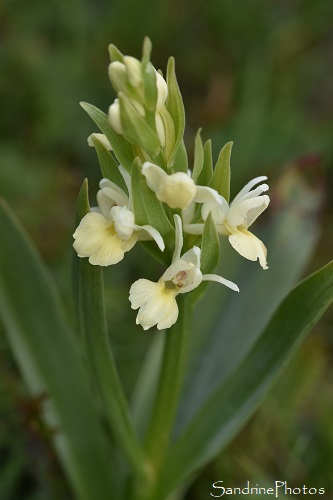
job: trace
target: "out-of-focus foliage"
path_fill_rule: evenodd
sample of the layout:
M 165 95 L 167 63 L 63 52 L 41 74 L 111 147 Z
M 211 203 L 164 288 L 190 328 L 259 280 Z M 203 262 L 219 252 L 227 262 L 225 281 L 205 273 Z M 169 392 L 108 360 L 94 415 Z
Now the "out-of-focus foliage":
M 214 156 L 225 142 L 233 139 L 232 171 L 234 192 L 250 177 L 267 173 L 274 184 L 283 165 L 298 163 L 305 179 L 318 178 L 318 167 L 323 166 L 326 189 L 330 192 L 332 179 L 333 77 L 331 66 L 333 51 L 332 19 L 333 7 L 331 0 L 230 0 L 135 2 L 131 0 L 70 1 L 8 0 L 1 4 L 0 85 L 1 102 L 0 129 L 0 194 L 5 196 L 23 221 L 47 260 L 65 297 L 70 296 L 69 265 L 75 199 L 83 178 L 89 173 L 92 194 L 100 176 L 96 155 L 86 144 L 86 138 L 95 128 L 78 104 L 81 100 L 92 102 L 105 111 L 114 98 L 107 74 L 108 57 L 107 46 L 112 41 L 126 54 L 139 55 L 143 37 L 149 35 L 154 45 L 152 61 L 164 71 L 169 54 L 176 56 L 176 70 L 186 109 L 188 147 L 192 148 L 197 127 L 203 126 L 203 139 L 213 134 Z M 310 478 L 319 486 L 326 485 L 332 456 L 332 425 L 329 417 L 331 408 L 332 313 L 308 342 L 257 416 L 222 457 L 200 478 L 189 494 L 190 500 L 206 498 L 212 481 L 222 478 L 235 485 L 249 479 L 269 482 L 282 475 L 296 484 Z M 9 500 L 21 500 L 70 498 L 49 446 L 49 438 L 40 426 L 38 403 L 27 399 L 4 340 L 1 335 L 0 354 L 5 376 L 1 378 L 0 409 L 0 497 Z M 121 372 L 129 392 L 135 379 L 138 359 L 145 353 L 148 340 L 140 331 L 134 343 L 128 325 L 134 323 L 134 314 L 128 315 L 120 305 L 127 301 L 128 287 L 124 284 L 134 281 L 146 261 L 138 247 L 125 263 L 106 274 L 108 314 L 121 334 L 112 339 Z M 327 196 L 326 211 L 322 214 L 323 234 L 311 271 L 331 259 L 333 244 L 329 231 L 333 224 L 331 197 Z M 149 268 L 145 277 L 154 279 L 156 269 Z

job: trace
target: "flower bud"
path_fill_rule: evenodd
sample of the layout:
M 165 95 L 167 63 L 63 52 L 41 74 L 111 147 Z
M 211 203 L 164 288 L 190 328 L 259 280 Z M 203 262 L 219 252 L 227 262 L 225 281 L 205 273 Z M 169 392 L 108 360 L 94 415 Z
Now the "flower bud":
M 141 62 L 135 58 L 130 56 L 124 56 L 124 63 L 126 68 L 128 80 L 130 84 L 134 87 L 138 87 L 142 82 L 142 77 Z
M 121 134 L 123 134 L 123 127 L 121 122 L 120 113 L 120 109 L 119 100 L 115 99 L 114 103 L 109 107 L 108 116 L 109 122 L 112 127 L 116 133 Z
M 125 83 L 127 78 L 127 74 L 125 65 L 118 61 L 116 61 L 109 64 L 108 71 L 109 77 L 112 84 L 112 85 L 117 92 L 123 89 Z
M 160 143 L 163 148 L 165 147 L 166 140 L 165 129 L 162 117 L 161 116 L 159 113 L 156 113 L 155 118 L 156 124 L 156 128 Z
M 166 81 L 164 79 L 160 73 L 156 72 L 156 76 L 157 94 L 158 94 L 157 101 L 157 110 L 158 110 L 164 105 L 168 95 L 168 89 Z
M 161 201 L 167 203 L 172 208 L 179 208 L 183 209 L 187 208 L 192 201 L 196 193 L 196 187 L 194 182 L 186 173 L 178 172 L 177 173 L 163 177 L 156 193 L 157 198 Z

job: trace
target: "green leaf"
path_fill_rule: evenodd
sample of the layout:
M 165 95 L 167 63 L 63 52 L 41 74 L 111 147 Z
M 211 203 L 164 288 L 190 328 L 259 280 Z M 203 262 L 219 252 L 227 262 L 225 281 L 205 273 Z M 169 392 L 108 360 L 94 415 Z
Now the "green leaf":
M 333 261 L 303 281 L 289 293 L 278 309 L 253 348 L 238 368 L 222 386 L 210 397 L 169 452 L 164 480 L 165 492 L 171 491 L 178 484 L 217 455 L 255 410 L 264 395 L 308 333 L 333 301 Z
M 219 261 L 220 255 L 220 246 L 219 237 L 217 233 L 215 224 L 210 213 L 206 220 L 204 225 L 204 229 L 201 242 L 201 270 L 202 274 L 210 274 L 214 270 L 217 265 Z M 203 281 L 198 288 L 192 291 L 190 296 L 193 304 L 197 302 L 202 296 L 205 292 L 210 283 L 206 281 Z
M 146 111 L 149 111 L 152 115 L 154 119 L 153 123 L 149 125 L 151 126 L 153 124 L 154 128 L 156 128 L 155 121 L 155 115 L 157 99 L 157 91 L 156 76 L 156 72 L 152 64 L 149 61 L 147 64 L 143 65 L 142 70 L 144 89 L 145 105 Z
M 202 170 L 204 162 L 204 153 L 202 141 L 201 136 L 201 129 L 200 127 L 195 137 L 194 158 L 194 165 L 193 170 L 192 177 L 195 183 L 197 183 L 197 181 Z
M 118 165 L 112 154 L 110 153 L 101 141 L 94 137 L 92 137 L 92 141 L 96 150 L 101 168 L 102 176 L 110 180 L 123 189 L 126 194 L 127 188 L 124 180 L 119 170 Z
M 150 61 L 152 49 L 152 43 L 149 37 L 145 36 L 147 37 L 144 37 L 142 52 L 142 64 L 145 65 Z
M 108 47 L 109 54 L 110 56 L 111 62 L 118 61 L 123 63 L 124 57 L 123 55 L 115 45 L 111 44 Z
M 116 134 L 109 123 L 107 115 L 93 105 L 81 101 L 80 105 L 88 114 L 97 125 L 107 138 L 116 157 L 121 165 L 129 171 L 134 157 L 131 146 L 120 134 Z
M 219 194 L 225 198 L 227 202 L 229 202 L 230 194 L 230 159 L 233 142 L 227 142 L 224 146 L 220 152 L 213 174 L 210 184 L 211 187 L 217 190 Z
M 74 335 L 68 324 L 54 284 L 32 245 L 20 226 L 15 216 L 3 202 L 0 206 L 0 225 L 2 229 L 2 243 L 0 247 L 0 313 L 15 357 L 32 395 L 47 394 L 45 417 L 50 426 L 55 429 L 54 442 L 60 459 L 78 499 L 88 500 L 92 498 L 109 499 L 112 488 L 111 470 L 106 445 L 106 437 L 99 423 L 96 410 L 92 405 L 92 397 L 88 387 L 86 374 L 81 363 L 79 346 L 74 344 Z
M 120 91 L 118 94 L 120 106 L 120 111 L 121 121 L 124 132 L 124 137 L 130 142 L 140 146 L 153 158 L 158 155 L 160 148 L 160 142 L 157 134 L 150 128 L 145 119 L 141 116 L 139 114 L 133 106 L 123 94 Z
M 182 141 L 176 154 L 174 160 L 174 170 L 187 173 L 188 171 L 188 160 L 186 148 L 184 142 L 185 141 Z
M 242 259 L 225 238 L 221 238 L 221 258 L 217 273 L 237 283 L 241 292 L 237 294 L 222 286 L 218 288 L 211 286 L 199 304 L 195 313 L 194 326 L 190 348 L 190 362 L 188 366 L 186 387 L 182 399 L 176 433 L 180 432 L 207 399 L 226 379 L 237 367 L 248 353 L 276 309 L 291 288 L 299 279 L 312 253 L 319 236 L 318 219 L 313 216 L 318 207 L 312 205 L 313 196 L 304 197 L 305 192 L 301 189 L 302 183 L 297 182 L 290 194 L 291 198 L 286 200 L 285 207 L 271 217 L 271 225 L 258 235 L 267 246 L 269 270 L 263 271 L 258 264 Z M 300 209 L 300 199 L 305 203 L 303 213 Z
M 211 213 L 209 213 L 204 225 L 204 229 L 202 238 L 201 249 L 201 270 L 203 274 L 208 274 L 212 272 L 215 268 L 219 262 L 220 252 L 219 237 L 217 233 L 215 224 L 213 221 Z
M 204 147 L 204 152 L 203 167 L 197 181 L 197 184 L 200 185 L 206 186 L 210 185 L 211 180 L 213 175 L 213 171 L 212 148 L 212 142 L 210 139 L 205 142 Z
M 87 259 L 80 259 L 79 271 L 80 275 L 79 301 L 80 305 L 80 316 L 82 332 L 82 336 L 85 340 L 85 353 L 92 370 L 94 387 L 99 389 L 103 410 L 115 439 L 121 449 L 136 472 L 141 475 L 145 476 L 146 460 L 145 455 L 136 435 L 119 377 L 109 342 L 104 306 L 104 292 L 102 267 L 90 265 Z
M 133 211 L 135 215 L 136 224 L 141 225 L 149 224 L 150 225 L 159 231 L 167 246 L 168 242 L 173 244 L 174 233 L 174 229 L 167 216 L 160 201 L 157 199 L 155 194 L 147 185 L 145 177 L 141 173 L 142 166 L 140 160 L 137 158 L 133 164 L 132 169 L 132 174 L 131 178 L 132 184 L 132 193 Z M 168 252 L 164 251 L 163 257 L 167 259 L 169 258 Z
M 174 123 L 175 133 L 175 143 L 171 154 L 168 160 L 168 168 L 172 168 L 176 154 L 182 142 L 185 128 L 185 114 L 183 102 L 176 77 L 175 72 L 175 63 L 174 58 L 170 57 L 168 62 L 167 73 L 168 97 L 166 103 L 166 107 L 171 116 Z

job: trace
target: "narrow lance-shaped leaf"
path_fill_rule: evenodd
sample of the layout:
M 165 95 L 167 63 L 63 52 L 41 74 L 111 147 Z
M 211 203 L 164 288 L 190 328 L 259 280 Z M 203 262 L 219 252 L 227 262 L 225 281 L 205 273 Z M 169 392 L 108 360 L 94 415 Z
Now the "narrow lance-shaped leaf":
M 166 103 L 166 107 L 173 120 L 175 129 L 175 143 L 171 154 L 168 160 L 168 168 L 172 168 L 175 156 L 182 142 L 185 128 L 185 114 L 183 102 L 176 77 L 175 72 L 175 63 L 174 58 L 170 57 L 168 62 L 167 73 L 168 97 Z
M 142 54 L 142 64 L 145 65 L 150 61 L 152 49 L 152 43 L 149 37 L 146 36 L 144 39 L 143 43 Z
M 202 274 L 209 274 L 213 272 L 217 265 L 219 261 L 220 255 L 220 248 L 219 237 L 217 233 L 215 225 L 213 221 L 211 212 L 205 221 L 201 244 L 201 270 Z M 202 283 L 197 289 L 193 290 L 190 296 L 193 303 L 194 303 L 202 296 L 209 284 L 207 281 Z
M 235 281 L 241 290 L 240 294 L 231 294 L 224 286 L 215 291 L 211 286 L 203 298 L 195 318 L 189 357 L 190 361 L 188 366 L 186 388 L 182 398 L 179 419 L 177 423 L 177 435 L 186 426 L 202 404 L 225 380 L 246 356 L 276 309 L 291 288 L 298 282 L 319 238 L 319 221 L 316 215 L 321 204 L 322 195 L 321 190 L 304 188 L 302 177 L 293 174 L 293 183 L 289 185 L 289 174 L 285 180 L 281 179 L 284 199 L 282 207 L 277 192 L 274 197 L 280 208 L 271 215 L 270 225 L 261 230 L 258 236 L 262 239 L 269 250 L 268 256 L 269 270 L 262 271 L 257 265 L 240 258 L 224 237 L 221 241 L 221 265 L 216 272 Z M 205 310 L 204 316 L 200 310 Z M 223 347 L 228 345 L 228 351 Z
M 230 440 L 255 410 L 264 395 L 308 333 L 333 301 L 333 261 L 303 281 L 288 294 L 265 329 L 261 337 L 239 367 L 222 386 L 206 402 L 169 452 L 163 483 L 164 494 L 170 491 L 182 481 L 217 455 Z
M 134 155 L 130 144 L 121 136 L 114 131 L 109 123 L 107 115 L 97 108 L 89 103 L 81 102 L 80 105 L 84 109 L 105 135 L 110 143 L 113 151 L 120 164 L 129 171 L 130 171 L 131 164 L 134 158 Z
M 197 184 L 206 186 L 210 185 L 211 180 L 213 175 L 213 171 L 212 148 L 212 142 L 209 138 L 205 143 L 203 148 L 204 152 L 203 166 L 197 181 Z
M 173 167 L 175 171 L 181 171 L 187 173 L 188 171 L 188 160 L 186 148 L 184 142 L 185 141 L 182 141 L 176 154 L 174 160 L 174 167 Z
M 233 142 L 227 142 L 224 146 L 220 152 L 213 174 L 210 184 L 210 186 L 218 191 L 220 195 L 222 195 L 229 203 L 230 193 L 230 159 Z
M 173 242 L 174 229 L 167 216 L 160 201 L 156 197 L 155 193 L 151 191 L 147 185 L 145 177 L 142 175 L 141 170 L 142 166 L 140 160 L 137 158 L 133 164 L 132 169 L 132 174 L 131 178 L 132 184 L 132 191 L 133 209 L 135 216 L 135 220 L 138 225 L 142 225 L 149 224 L 160 232 L 166 244 Z M 166 256 L 168 258 L 167 253 Z
M 126 192 L 127 190 L 125 182 L 122 176 L 119 171 L 117 162 L 112 155 L 106 148 L 103 143 L 96 138 L 92 136 L 92 141 L 96 150 L 98 157 L 100 165 L 102 176 L 110 180 L 116 184 L 120 187 Z
M 111 61 L 111 62 L 118 61 L 123 63 L 124 57 L 123 55 L 115 45 L 111 44 L 110 44 L 108 48 L 109 53 Z
M 112 481 L 105 436 L 98 420 L 98 413 L 93 406 L 85 372 L 81 363 L 79 349 L 74 344 L 74 335 L 68 324 L 55 287 L 49 275 L 11 210 L 4 203 L 0 207 L 0 224 L 2 231 L 2 242 L 0 248 L 0 312 L 12 350 L 32 395 L 38 395 L 45 393 L 47 397 L 45 417 L 50 425 L 57 430 L 54 435 L 54 441 L 58 454 L 78 499 L 85 500 L 96 498 L 108 500 L 112 489 Z
M 80 285 L 75 291 L 78 296 L 80 322 L 85 356 L 88 360 L 93 378 L 92 383 L 93 387 L 98 390 L 101 397 L 103 411 L 119 446 L 137 473 L 145 475 L 146 460 L 144 452 L 138 441 L 130 416 L 128 407 L 118 375 L 108 338 L 104 304 L 104 292 L 102 267 L 91 265 L 86 258 L 75 257 L 80 260 L 77 269 L 79 275 L 77 281 Z M 89 212 L 88 195 L 88 185 L 85 181 L 80 191 L 77 204 L 77 216 L 81 219 Z
M 201 247 L 201 270 L 203 274 L 208 274 L 212 272 L 218 264 L 220 255 L 220 250 L 219 237 L 217 233 L 215 225 L 213 221 L 211 213 L 209 215 L 205 221 Z
M 157 134 L 150 128 L 145 119 L 141 116 L 139 114 L 134 107 L 120 91 L 118 94 L 120 106 L 120 115 L 125 138 L 130 142 L 140 146 L 153 158 L 156 157 L 160 149 L 160 143 Z

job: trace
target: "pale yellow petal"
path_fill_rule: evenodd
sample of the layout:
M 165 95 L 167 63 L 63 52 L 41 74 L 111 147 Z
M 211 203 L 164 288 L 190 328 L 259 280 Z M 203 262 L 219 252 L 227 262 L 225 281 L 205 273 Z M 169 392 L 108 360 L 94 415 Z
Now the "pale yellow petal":
M 248 231 L 244 230 L 240 230 L 235 232 L 229 236 L 229 241 L 233 248 L 241 255 L 249 260 L 254 261 L 258 260 L 263 269 L 268 269 L 267 264 L 267 250 L 262 241 L 258 239 L 255 235 Z
M 193 179 L 183 172 L 176 172 L 163 178 L 159 187 L 156 193 L 157 198 L 161 201 L 166 203 L 172 208 L 186 209 L 190 205 L 194 198 L 196 193 L 196 187 Z
M 266 208 L 265 201 L 264 197 L 260 196 L 252 199 L 241 200 L 231 206 L 227 217 L 227 221 L 228 225 L 232 227 L 236 227 L 242 225 L 248 228 L 248 214 L 250 213 L 254 214 L 258 213 L 258 215 Z
M 248 182 L 241 190 L 234 199 L 232 203 L 236 202 L 237 201 L 250 191 L 255 185 L 262 181 L 267 180 L 267 176 L 260 176 L 258 177 L 257 177 Z
M 159 330 L 171 327 L 176 321 L 178 317 L 178 306 L 175 297 L 175 293 L 171 290 L 166 289 L 163 281 L 159 279 L 159 282 L 155 283 L 145 279 L 140 279 L 131 286 L 129 298 L 133 309 L 139 309 L 136 321 L 136 323 L 141 325 L 146 330 L 156 325 Z
M 155 192 L 158 190 L 162 181 L 167 175 L 165 171 L 163 169 L 156 165 L 150 162 L 145 162 L 143 165 L 142 170 L 142 174 L 146 177 L 146 181 L 149 188 Z
M 212 281 L 217 282 L 224 285 L 233 290 L 239 292 L 239 288 L 235 283 L 220 276 L 215 274 L 207 274 L 202 276 L 202 281 Z
M 125 241 L 120 238 L 115 231 L 112 223 L 99 213 L 92 212 L 85 215 L 81 221 L 73 236 L 75 240 L 73 246 L 80 257 L 89 257 L 89 262 L 94 265 L 106 266 L 115 264 L 122 260 L 125 252 L 130 250 L 135 244 L 138 238 L 134 235 Z

